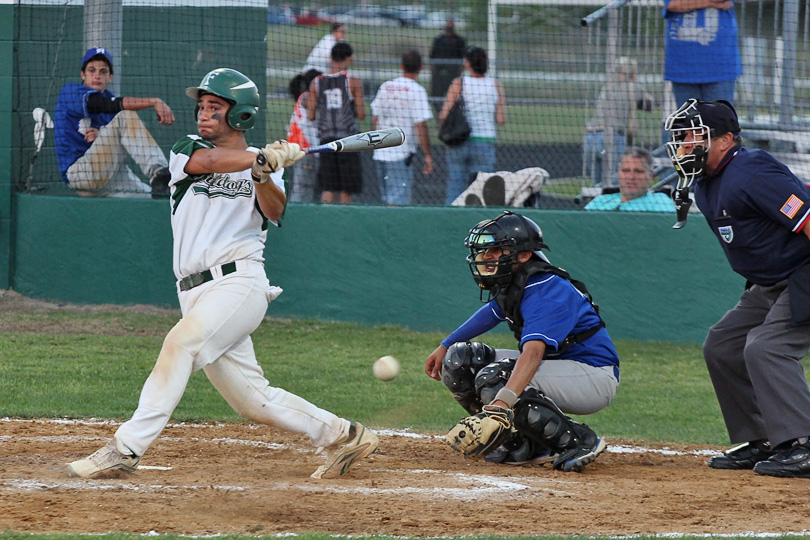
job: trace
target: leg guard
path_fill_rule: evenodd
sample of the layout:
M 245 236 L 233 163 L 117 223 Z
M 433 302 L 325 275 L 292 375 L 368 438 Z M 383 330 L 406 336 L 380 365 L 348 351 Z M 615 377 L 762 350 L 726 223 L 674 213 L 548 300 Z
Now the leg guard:
M 481 411 L 482 403 L 476 395 L 475 378 L 477 373 L 485 366 L 494 361 L 495 351 L 492 347 L 480 342 L 459 342 L 449 348 L 442 363 L 442 381 L 450 390 L 461 406 L 470 414 L 476 414 Z
M 475 392 L 480 400 L 484 404 L 488 404 L 492 401 L 499 390 L 504 387 L 510 376 L 516 363 L 516 359 L 504 358 L 493 362 L 480 369 L 475 378 Z
M 554 469 L 560 469 L 566 472 L 573 471 L 580 472 L 603 451 L 606 445 L 587 425 L 577 423 L 563 414 L 554 402 L 534 389 L 524 391 L 516 408 L 514 424 L 519 433 L 545 446 L 558 455 L 553 462 Z

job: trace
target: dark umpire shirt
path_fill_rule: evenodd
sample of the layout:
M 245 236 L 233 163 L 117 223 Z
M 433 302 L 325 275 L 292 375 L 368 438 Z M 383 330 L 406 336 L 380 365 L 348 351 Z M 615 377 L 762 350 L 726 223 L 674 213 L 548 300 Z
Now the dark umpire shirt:
M 715 173 L 699 179 L 695 186 L 695 201 L 724 250 L 733 270 L 755 284 L 772 285 L 787 278 L 796 269 L 810 263 L 810 239 L 801 231 L 810 217 L 810 189 L 783 164 L 766 152 L 756 149 L 750 150 L 737 146 L 728 151 Z

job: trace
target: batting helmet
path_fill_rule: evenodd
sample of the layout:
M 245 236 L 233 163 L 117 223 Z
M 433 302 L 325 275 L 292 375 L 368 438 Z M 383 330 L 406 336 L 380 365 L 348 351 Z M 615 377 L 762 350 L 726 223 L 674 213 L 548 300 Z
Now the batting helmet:
M 254 127 L 256 116 L 259 110 L 260 100 L 258 89 L 255 83 L 242 73 L 229 68 L 217 68 L 206 75 L 198 87 L 191 87 L 186 90 L 186 95 L 196 101 L 204 94 L 212 94 L 225 100 L 231 104 L 227 114 L 228 125 L 237 130 L 245 131 Z M 198 113 L 195 108 L 195 118 Z
M 467 259 L 472 274 L 479 287 L 488 290 L 495 286 L 506 286 L 511 282 L 514 265 L 518 263 L 518 253 L 526 251 L 535 252 L 548 247 L 543 241 L 541 229 L 534 221 L 519 214 L 506 211 L 495 219 L 481 221 L 470 230 L 464 245 L 470 249 L 470 254 Z M 487 260 L 485 255 L 488 250 L 493 248 L 505 250 L 497 260 Z

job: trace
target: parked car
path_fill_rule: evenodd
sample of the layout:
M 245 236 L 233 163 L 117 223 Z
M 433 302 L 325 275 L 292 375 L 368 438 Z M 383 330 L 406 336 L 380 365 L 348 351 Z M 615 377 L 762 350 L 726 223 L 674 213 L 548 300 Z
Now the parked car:
M 451 17 L 455 20 L 455 28 L 458 30 L 465 28 L 467 24 L 466 20 L 462 17 L 449 11 L 435 11 L 427 14 L 424 18 L 420 19 L 419 26 L 425 28 L 432 28 L 439 29 L 443 28 L 447 19 Z
M 327 24 L 335 21 L 335 18 L 318 12 L 317 10 L 311 9 L 303 9 L 299 14 L 295 15 L 295 23 L 298 25 L 305 25 L 314 26 L 322 24 Z
M 292 25 L 296 24 L 295 13 L 291 7 L 287 4 L 281 5 L 268 5 L 267 22 L 269 24 L 288 24 Z
M 391 27 L 402 26 L 401 21 L 389 12 L 378 7 L 363 7 L 351 9 L 339 17 L 339 20 L 350 25 L 363 25 L 368 26 Z
M 391 15 L 399 20 L 401 25 L 403 26 L 420 27 L 422 20 L 427 16 L 427 11 L 423 6 L 409 5 L 402 5 L 400 6 L 394 6 L 388 10 Z

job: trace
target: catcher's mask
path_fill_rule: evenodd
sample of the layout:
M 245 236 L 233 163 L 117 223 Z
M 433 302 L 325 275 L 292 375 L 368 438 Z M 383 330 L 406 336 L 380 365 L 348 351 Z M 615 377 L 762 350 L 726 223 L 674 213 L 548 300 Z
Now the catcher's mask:
M 665 130 L 669 132 L 671 138 L 667 145 L 667 152 L 679 176 L 677 190 L 688 189 L 696 179 L 704 175 L 712 138 L 731 132 L 735 134 L 741 132 L 736 112 L 731 103 L 725 100 L 706 102 L 691 98 L 665 120 Z
M 228 68 L 218 68 L 205 75 L 199 86 L 187 88 L 186 95 L 197 102 L 202 94 L 211 94 L 223 99 L 230 104 L 226 119 L 229 126 L 235 130 L 245 131 L 254 127 L 259 109 L 260 101 L 258 89 L 255 83 L 245 75 L 235 70 Z M 194 111 L 196 121 L 199 110 L 198 106 Z
M 519 214 L 507 210 L 497 218 L 481 221 L 470 230 L 464 244 L 471 250 L 467 259 L 472 275 L 481 289 L 489 290 L 496 286 L 501 287 L 508 285 L 511 281 L 520 252 L 528 251 L 535 252 L 548 247 L 543 241 L 542 232 L 535 222 Z M 492 258 L 491 249 L 502 250 L 498 258 Z

